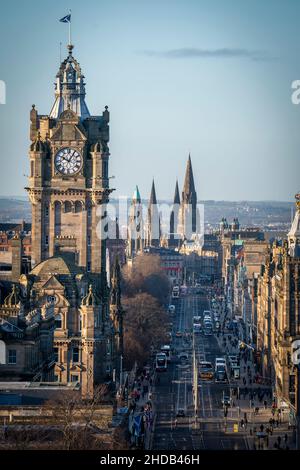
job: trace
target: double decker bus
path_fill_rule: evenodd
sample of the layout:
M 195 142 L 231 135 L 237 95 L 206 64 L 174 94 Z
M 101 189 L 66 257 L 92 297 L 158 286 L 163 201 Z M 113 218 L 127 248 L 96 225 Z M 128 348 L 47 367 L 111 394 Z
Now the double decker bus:
M 155 367 L 157 372 L 165 372 L 167 369 L 167 357 L 165 353 L 163 352 L 161 352 L 156 354 Z

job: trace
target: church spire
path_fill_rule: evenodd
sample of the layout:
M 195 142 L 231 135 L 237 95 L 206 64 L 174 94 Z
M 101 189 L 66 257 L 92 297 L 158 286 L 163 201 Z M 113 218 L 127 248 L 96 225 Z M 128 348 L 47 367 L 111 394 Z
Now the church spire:
M 179 214 L 180 198 L 178 182 L 178 180 L 176 180 L 175 190 L 174 197 L 173 205 L 170 217 L 170 227 L 169 242 L 169 246 L 172 247 L 178 246 L 178 239 L 175 239 L 175 234 L 177 234 L 178 228 L 178 218 Z
M 186 168 L 186 170 L 183 191 L 182 190 L 181 213 L 180 219 L 181 232 L 182 238 L 191 239 L 192 234 L 197 232 L 197 194 L 195 188 L 194 179 L 190 153 L 189 155 Z
M 153 178 L 152 183 L 151 190 L 148 209 L 147 228 L 147 235 L 146 237 L 148 247 L 156 246 L 156 247 L 160 245 L 160 217 L 157 204 L 157 200 L 154 180 Z
M 175 190 L 174 197 L 174 204 L 180 204 L 180 196 L 179 191 L 178 180 L 176 180 Z
M 194 180 L 192 166 L 190 153 L 188 159 L 187 163 L 185 177 L 183 191 L 184 194 L 187 195 L 192 193 L 196 191 L 195 190 Z
M 132 201 L 134 203 L 141 203 L 141 198 L 138 186 L 136 184 L 136 186 L 135 190 L 133 194 Z
M 155 204 L 156 206 L 157 202 L 156 193 L 154 180 L 153 178 L 152 184 L 150 197 L 149 204 L 151 205 Z

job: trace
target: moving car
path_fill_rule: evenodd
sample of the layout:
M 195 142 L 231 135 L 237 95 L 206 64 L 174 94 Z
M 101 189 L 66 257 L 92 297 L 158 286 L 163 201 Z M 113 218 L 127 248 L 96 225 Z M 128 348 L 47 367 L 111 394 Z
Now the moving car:
M 167 362 L 170 362 L 171 360 L 171 349 L 170 345 L 165 345 L 161 346 L 161 352 L 166 354 L 167 360 Z
M 222 366 L 226 367 L 226 359 L 223 357 L 217 357 L 215 360 L 215 367 L 217 367 L 219 365 L 224 365 Z
M 218 383 L 227 383 L 228 381 L 226 367 L 223 365 L 217 365 L 215 369 L 215 382 Z
M 199 378 L 203 380 L 212 380 L 214 377 L 214 373 L 213 366 L 210 362 L 206 361 L 201 361 L 199 364 Z
M 167 370 L 167 357 L 165 353 L 161 352 L 159 353 L 157 353 L 156 356 L 155 367 L 157 372 L 163 372 Z

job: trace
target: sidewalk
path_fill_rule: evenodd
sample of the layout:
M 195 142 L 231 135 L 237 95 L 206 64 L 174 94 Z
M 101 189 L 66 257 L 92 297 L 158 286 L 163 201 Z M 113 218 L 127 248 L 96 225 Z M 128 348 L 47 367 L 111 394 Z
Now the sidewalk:
M 151 448 L 152 435 L 154 430 L 155 412 L 153 408 L 153 395 L 155 380 L 155 374 L 153 371 L 149 378 L 137 379 L 135 382 L 133 389 L 130 394 L 129 401 L 130 409 L 131 409 L 128 421 L 129 429 L 131 436 L 131 444 L 133 448 L 142 448 L 148 450 Z
M 274 409 L 272 414 L 273 395 L 271 387 L 254 381 L 258 376 L 251 350 L 247 349 L 240 351 L 238 340 L 244 340 L 244 331 L 242 323 L 238 321 L 238 328 L 237 335 L 233 332 L 225 330 L 221 331 L 217 339 L 220 349 L 224 355 L 237 355 L 240 359 L 240 379 L 236 380 L 229 378 L 229 384 L 231 389 L 235 392 L 232 396 L 233 406 L 228 411 L 226 431 L 228 433 L 238 432 L 244 434 L 249 449 L 259 449 L 263 450 L 274 449 L 274 445 L 280 441 L 280 448 L 284 449 L 287 447 L 291 449 L 295 448 L 294 431 L 289 428 L 289 418 L 288 411 L 282 409 L 279 411 Z M 221 310 L 220 318 L 222 327 L 227 319 L 223 308 Z

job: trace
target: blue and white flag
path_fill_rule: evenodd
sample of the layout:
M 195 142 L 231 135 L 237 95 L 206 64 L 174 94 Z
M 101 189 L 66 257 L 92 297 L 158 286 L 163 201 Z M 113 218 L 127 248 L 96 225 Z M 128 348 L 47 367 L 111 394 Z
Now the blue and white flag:
M 69 14 L 65 16 L 58 21 L 65 23 L 70 23 L 71 21 L 71 14 Z

